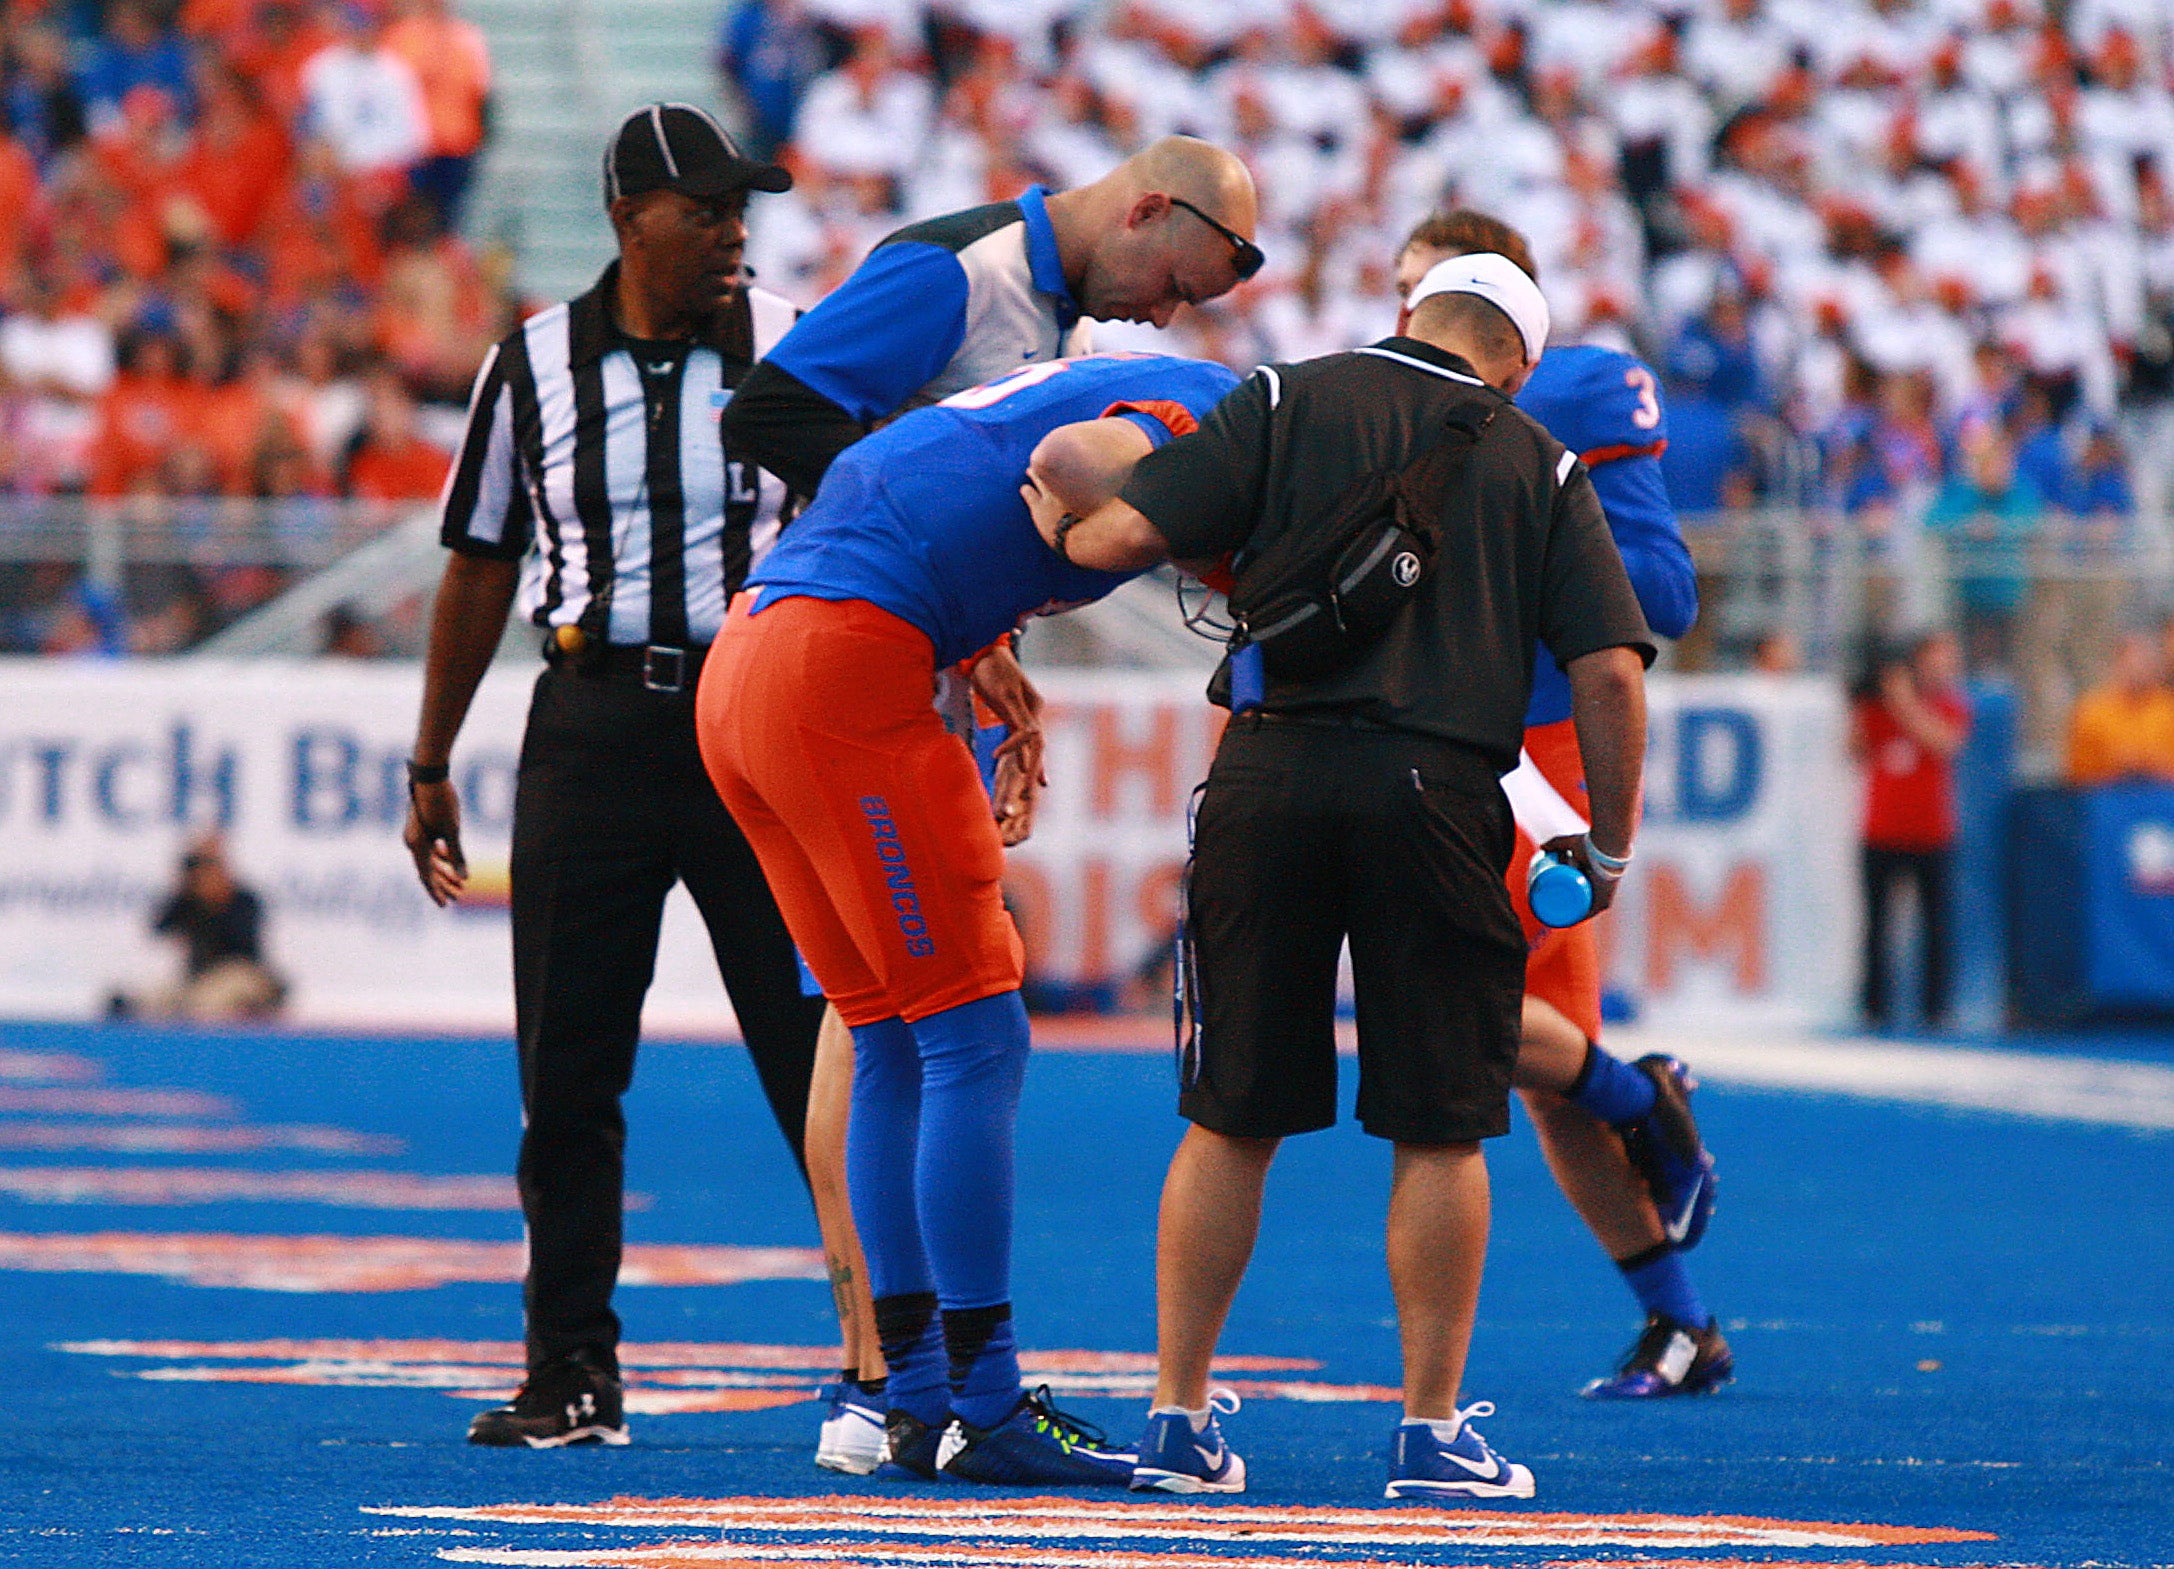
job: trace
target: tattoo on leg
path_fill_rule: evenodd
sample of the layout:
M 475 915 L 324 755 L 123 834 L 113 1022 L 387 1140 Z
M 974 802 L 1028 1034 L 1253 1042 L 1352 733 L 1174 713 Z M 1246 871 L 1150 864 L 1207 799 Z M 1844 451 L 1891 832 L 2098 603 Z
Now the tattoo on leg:
M 853 1286 L 853 1271 L 850 1264 L 835 1257 L 826 1257 L 828 1275 L 837 1315 L 842 1327 L 850 1331 L 854 1319 L 855 1301 Z

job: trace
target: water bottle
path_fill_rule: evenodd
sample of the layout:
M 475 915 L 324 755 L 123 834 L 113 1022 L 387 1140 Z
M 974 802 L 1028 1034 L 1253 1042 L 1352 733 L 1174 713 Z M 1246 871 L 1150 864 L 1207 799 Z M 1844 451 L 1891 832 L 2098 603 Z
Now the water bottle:
M 1566 858 L 1543 849 L 1536 851 L 1528 866 L 1527 886 L 1529 903 L 1536 920 L 1549 928 L 1567 928 L 1585 920 L 1593 910 L 1593 889 L 1585 873 Z

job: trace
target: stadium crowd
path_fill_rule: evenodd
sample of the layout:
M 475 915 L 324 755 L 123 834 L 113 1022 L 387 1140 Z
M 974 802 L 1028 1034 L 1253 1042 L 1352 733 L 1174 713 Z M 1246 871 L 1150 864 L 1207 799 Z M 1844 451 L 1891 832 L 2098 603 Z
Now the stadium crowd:
M 764 281 L 804 301 L 818 297 L 897 223 L 1009 194 L 1031 180 L 1076 184 L 1155 135 L 1186 130 L 1240 151 L 1257 173 L 1269 267 L 1233 295 L 1177 324 L 1184 349 L 1237 364 L 1305 357 L 1379 336 L 1394 318 L 1392 254 L 1415 219 L 1457 202 L 1512 217 L 1532 237 L 1562 340 L 1634 347 L 1662 370 L 1669 403 L 1671 489 L 1687 516 L 1755 504 L 1821 508 L 1888 553 L 1923 527 L 1966 544 L 2022 549 L 2027 535 L 2099 552 L 2134 543 L 2135 518 L 2163 506 L 2174 417 L 2174 117 L 2168 8 L 2155 0 L 2080 0 L 2054 12 L 2015 0 L 1239 0 L 918 4 L 916 0 L 747 0 L 726 17 L 719 62 L 759 139 L 794 165 L 800 183 L 765 211 L 752 250 Z M 2021 595 L 2010 574 L 1965 586 L 1955 611 L 2000 616 Z M 2008 661 L 2004 643 L 1978 637 L 1977 663 Z M 1101 327 L 1099 345 L 1133 342 L 1125 327 Z
M 1800 526 L 1847 534 L 1880 560 L 1922 561 L 1921 540 L 1946 539 L 1982 565 L 1928 603 L 1965 621 L 1974 666 L 2031 663 L 2011 634 L 2045 562 L 2114 561 L 2165 508 L 2174 440 L 2174 12 L 2158 0 L 1851 0 L 783 0 L 739 0 L 723 17 L 718 64 L 758 152 L 777 151 L 799 184 L 764 206 L 750 254 L 765 285 L 811 303 L 898 224 L 1044 184 L 1078 185 L 1160 134 L 1189 130 L 1241 152 L 1259 179 L 1267 269 L 1159 340 L 1236 365 L 1303 357 L 1378 336 L 1394 318 L 1393 248 L 1418 215 L 1449 200 L 1512 216 L 1533 239 L 1562 339 L 1634 347 L 1662 370 L 1670 412 L 1669 483 L 1686 516 L 1757 505 L 1811 509 Z M 460 238 L 461 203 L 488 126 L 490 66 L 480 33 L 437 1 L 202 0 L 16 3 L 0 25 L 0 492 L 113 501 L 267 497 L 277 529 L 324 529 L 323 497 L 428 495 L 443 460 L 422 429 L 443 434 L 482 350 L 517 312 L 503 257 Z M 57 567 L 17 568 L 0 642 L 10 648 L 179 648 L 277 586 L 276 568 L 180 569 L 132 576 L 127 605 L 107 604 Z M 2089 603 L 2090 620 L 2137 609 L 2134 571 Z M 2071 692 L 2110 656 L 2110 643 L 2061 679 Z M 1769 630 L 1715 617 L 1725 643 Z M 1103 326 L 1098 343 L 1139 342 L 1134 328 Z M 1924 619 L 1923 592 L 1894 613 Z
M 335 497 L 390 504 L 435 496 L 448 460 L 427 403 L 459 404 L 486 349 L 514 317 L 502 259 L 476 253 L 456 231 L 486 122 L 490 68 L 482 34 L 437 0 L 392 0 L 384 7 L 291 0 L 112 0 L 103 6 L 16 0 L 0 17 L 0 496 L 21 525 L 45 498 L 81 496 L 181 539 L 172 561 L 129 573 L 121 592 L 84 580 L 64 563 L 14 562 L 0 619 L 0 649 L 159 653 L 187 646 L 277 590 L 288 562 L 313 562 L 353 516 L 328 505 Z

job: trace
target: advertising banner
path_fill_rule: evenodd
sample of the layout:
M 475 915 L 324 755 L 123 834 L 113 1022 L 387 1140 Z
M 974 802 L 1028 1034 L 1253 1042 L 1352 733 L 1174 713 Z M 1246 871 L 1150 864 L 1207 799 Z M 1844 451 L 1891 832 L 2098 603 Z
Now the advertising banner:
M 532 667 L 498 666 L 482 686 L 455 757 L 473 891 L 462 907 L 441 912 L 422 895 L 399 837 L 420 675 L 416 666 L 273 661 L 133 663 L 13 660 L 0 665 L 8 696 L 0 728 L 0 1014 L 90 1017 L 111 993 L 171 980 L 180 955 L 147 931 L 185 848 L 205 830 L 220 830 L 239 876 L 264 898 L 267 958 L 291 981 L 290 1017 L 307 1025 L 505 1030 L 512 1023 L 505 869 L 516 763 Z M 1847 1009 L 1856 925 L 1852 858 L 1856 810 L 1839 695 L 1826 682 L 1694 677 L 1654 679 L 1647 832 L 1608 937 L 1611 979 L 1652 1018 L 1835 1020 Z M 1031 844 L 1011 854 L 1008 882 L 1038 986 L 1086 1003 L 1163 1002 L 1157 992 L 1185 857 L 1187 801 L 1206 771 L 1224 716 L 1202 700 L 1197 675 L 1049 672 L 1039 677 L 1048 699 L 1050 783 Z M 730 1013 L 692 903 L 674 892 L 648 1012 L 651 1030 L 716 1034 L 730 1029 Z

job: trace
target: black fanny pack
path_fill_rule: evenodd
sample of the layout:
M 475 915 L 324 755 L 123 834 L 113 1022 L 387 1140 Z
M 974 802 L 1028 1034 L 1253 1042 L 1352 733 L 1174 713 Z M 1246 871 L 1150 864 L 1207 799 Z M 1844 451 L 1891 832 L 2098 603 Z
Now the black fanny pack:
M 1496 405 L 1473 403 L 1449 415 L 1439 438 L 1403 469 L 1365 473 L 1352 483 L 1323 516 L 1294 528 L 1240 568 L 1228 598 L 1234 625 L 1229 644 L 1233 655 L 1248 646 L 1257 648 L 1267 676 L 1305 681 L 1331 674 L 1358 659 L 1415 599 L 1433 568 L 1445 486 L 1469 456 L 1497 411 Z

